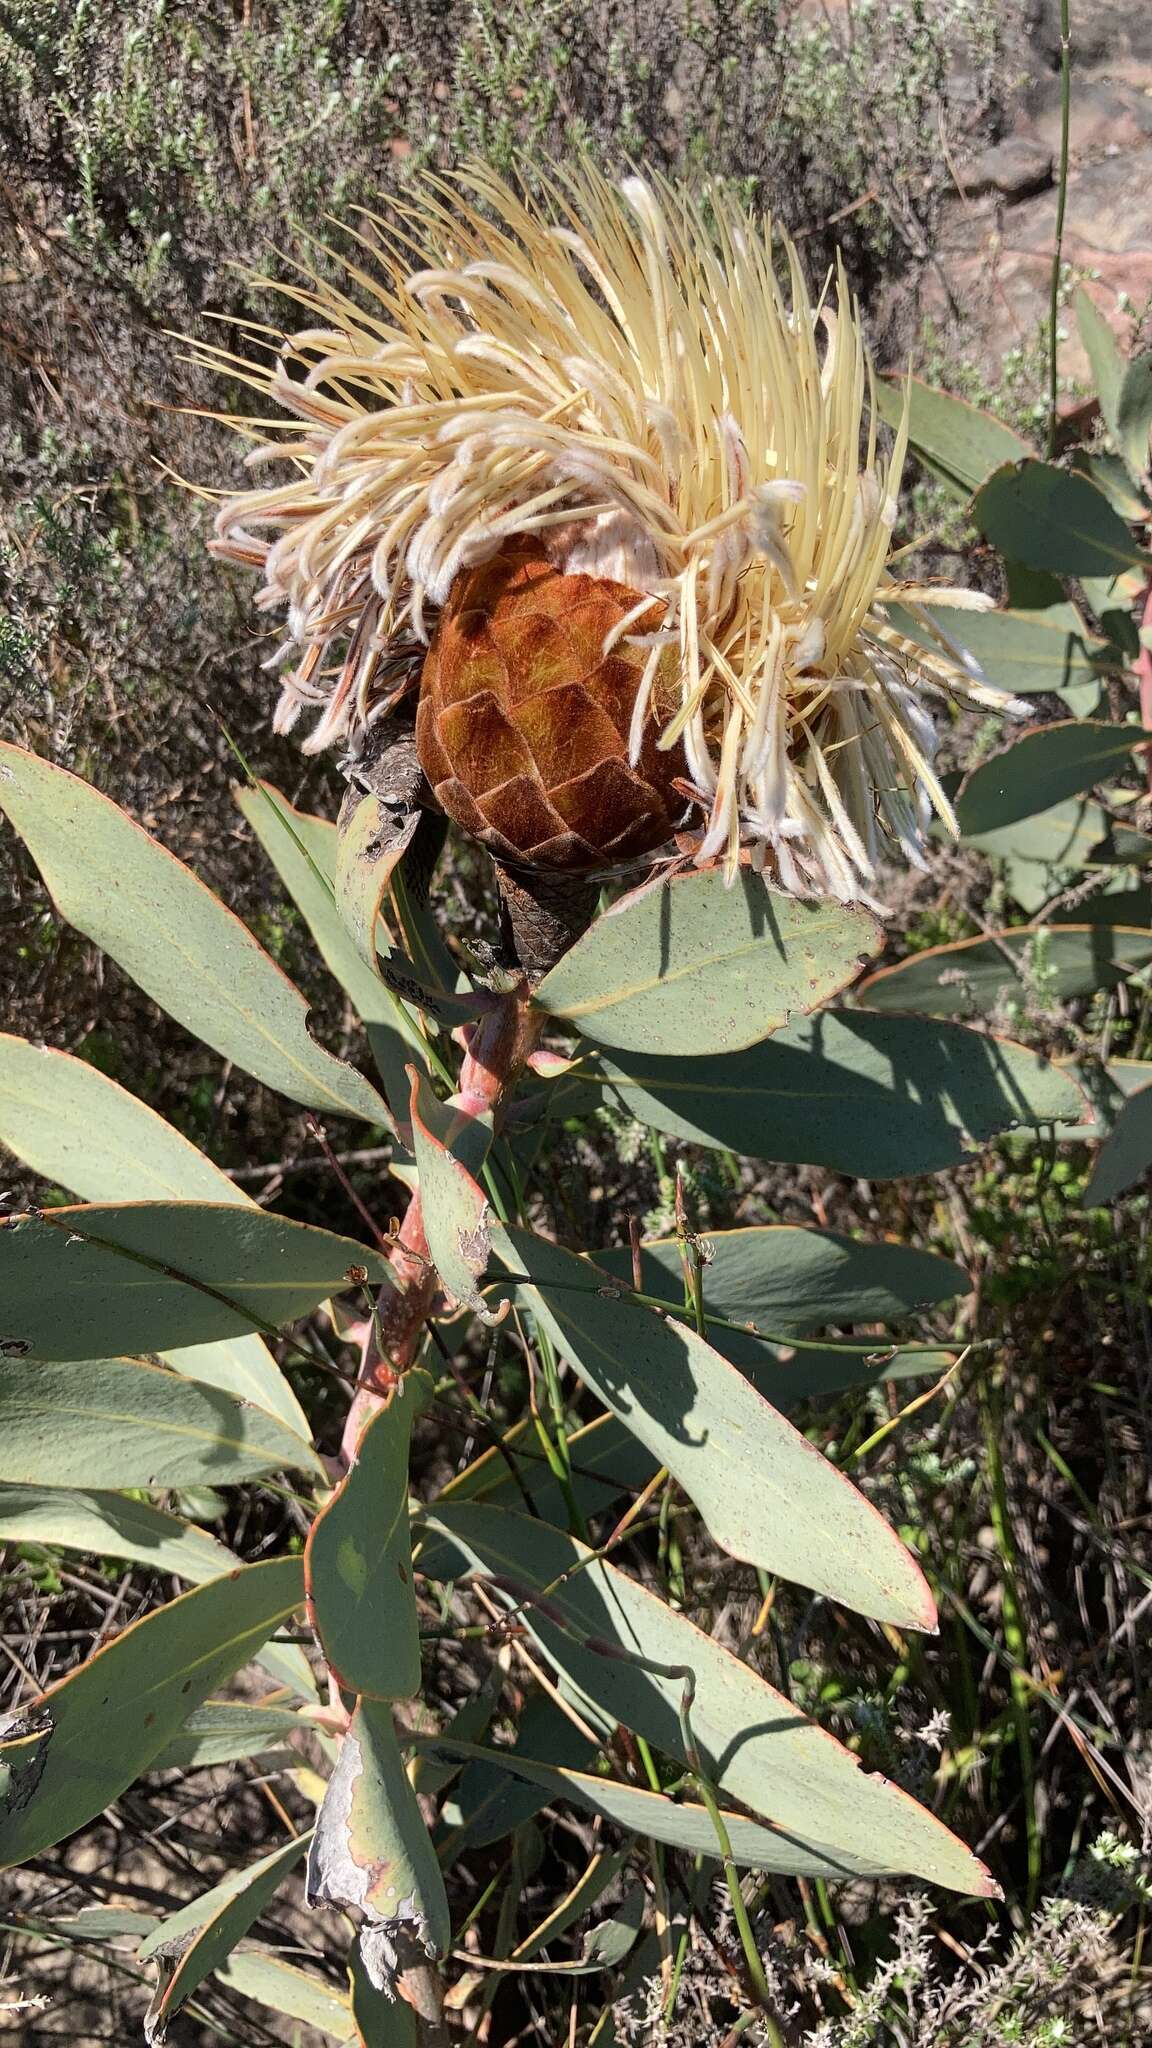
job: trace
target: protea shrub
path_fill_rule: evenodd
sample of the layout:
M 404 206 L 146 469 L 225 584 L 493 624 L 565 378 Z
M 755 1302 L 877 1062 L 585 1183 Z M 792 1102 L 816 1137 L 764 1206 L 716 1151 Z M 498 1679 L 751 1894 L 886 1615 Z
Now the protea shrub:
M 486 170 L 418 184 L 382 218 L 360 221 L 344 286 L 286 277 L 293 332 L 252 327 L 247 356 L 198 351 L 257 390 L 247 489 L 220 503 L 213 549 L 260 572 L 258 602 L 279 635 L 277 729 L 337 755 L 349 781 L 337 830 L 259 784 L 238 800 L 365 1029 L 377 1079 L 315 1041 L 302 994 L 196 876 L 78 778 L 12 747 L 0 747 L 0 801 L 67 917 L 222 1057 L 308 1109 L 361 1121 L 399 1185 L 370 1206 L 319 1135 L 358 1234 L 348 1238 L 272 1213 L 94 1066 L 0 1034 L 0 1137 L 82 1205 L 3 1218 L 0 1470 L 8 1532 L 161 1560 L 194 1588 L 124 1630 L 0 1730 L 0 1858 L 26 1862 L 96 1820 L 143 1771 L 252 1753 L 220 1688 L 256 1653 L 279 1688 L 269 1742 L 323 1736 L 292 1782 L 318 1820 L 147 1936 L 162 1968 L 147 2027 L 154 2042 L 307 1849 L 305 1898 L 353 1915 L 361 1958 L 332 2032 L 429 2048 L 490 2035 L 485 1971 L 516 1968 L 596 1900 L 659 1926 L 668 2024 L 783 2042 L 764 1956 L 790 1880 L 853 1881 L 853 1911 L 885 1873 L 992 1897 L 997 1883 L 963 1842 L 699 1626 L 718 1553 L 732 1601 L 808 1622 L 815 1604 L 868 1617 L 884 1632 L 840 1626 L 854 1687 L 883 1696 L 886 1648 L 936 1624 L 928 1572 L 791 1410 L 804 1399 L 954 1362 L 916 1316 L 968 1286 L 952 1261 L 812 1228 L 698 1227 L 679 1179 L 672 1236 L 646 1243 L 603 1169 L 603 1240 L 571 1249 L 550 1131 L 605 1106 L 676 1142 L 871 1179 L 955 1167 L 966 1147 L 1010 1126 L 1082 1115 L 1075 1080 L 1023 1048 L 886 1001 L 829 1009 L 876 946 L 884 859 L 921 863 L 930 815 L 953 822 L 936 770 L 933 706 L 1006 703 L 937 620 L 937 607 L 984 601 L 900 579 L 891 552 L 906 428 L 882 451 L 859 316 L 841 272 L 810 297 L 796 253 L 732 200 L 576 168 L 528 200 Z M 511 935 L 506 959 L 444 940 L 428 870 L 444 816 L 495 858 Z M 545 1961 L 508 2038 L 599 2040 L 598 1997 Z M 147 1500 L 196 1503 L 276 1476 L 251 1563 Z M 724 1963 L 683 2020 L 678 1925 L 710 1918 L 709 1861 L 722 1873 L 735 1940 L 707 1938 Z M 560 1804 L 596 1818 L 529 1864 L 492 1837 Z M 347 1398 L 310 1415 L 281 1365 L 299 1354 Z M 931 1397 L 919 1395 L 856 1448 L 858 1460 Z M 686 1580 L 670 1600 L 673 1529 Z

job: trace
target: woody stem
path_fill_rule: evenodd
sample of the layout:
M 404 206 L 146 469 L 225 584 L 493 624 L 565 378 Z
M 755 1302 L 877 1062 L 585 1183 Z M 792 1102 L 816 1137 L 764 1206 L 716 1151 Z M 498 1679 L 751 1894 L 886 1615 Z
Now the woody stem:
M 390 1255 L 393 1283 L 380 1289 L 362 1356 L 357 1389 L 347 1415 L 340 1454 L 345 1468 L 351 1463 L 358 1438 L 371 1414 L 380 1406 L 397 1378 L 411 1366 L 418 1352 L 428 1318 L 436 1308 L 441 1286 L 429 1253 L 419 1189 L 412 1196 Z M 481 1016 L 469 1039 L 452 1104 L 461 1117 L 477 1117 L 498 1111 L 531 1051 L 544 1019 L 531 1009 L 527 982 L 522 980 Z

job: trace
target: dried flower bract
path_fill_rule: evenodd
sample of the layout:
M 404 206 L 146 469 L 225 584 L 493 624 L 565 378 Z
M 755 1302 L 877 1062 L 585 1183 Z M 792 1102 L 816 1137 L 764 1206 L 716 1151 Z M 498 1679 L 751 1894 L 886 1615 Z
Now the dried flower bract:
M 351 741 L 418 678 L 459 580 L 506 547 L 531 540 L 561 576 L 602 580 L 636 599 L 615 609 L 600 652 L 628 654 L 632 698 L 613 773 L 638 804 L 627 770 L 651 759 L 655 720 L 683 854 L 732 874 L 743 860 L 790 891 L 869 900 L 877 859 L 896 850 L 918 865 L 930 812 L 952 819 L 934 770 L 933 694 L 1016 710 L 930 620 L 924 604 L 985 605 L 976 593 L 904 585 L 887 568 L 907 429 L 882 457 L 859 318 L 841 271 L 813 304 L 793 248 L 723 194 L 699 200 L 663 182 L 628 178 L 617 189 L 586 166 L 553 177 L 542 200 L 523 199 L 491 171 L 475 168 L 450 182 L 430 177 L 385 220 L 366 219 L 346 292 L 307 277 L 282 288 L 310 321 L 246 375 L 292 416 L 282 427 L 252 421 L 254 487 L 222 504 L 214 549 L 262 571 L 261 607 L 287 613 L 277 729 L 316 709 L 306 749 Z M 491 708 L 491 674 L 461 675 L 456 661 L 452 715 L 480 732 Z M 611 852 L 613 820 L 599 839 L 580 839 L 574 866 Z M 532 671 L 504 678 L 507 703 L 540 694 Z M 890 607 L 902 605 L 930 646 L 904 633 Z M 485 799 L 499 783 L 498 763 L 480 765 Z M 462 785 L 461 810 L 475 829 L 476 791 Z M 265 472 L 285 465 L 288 481 L 264 484 Z

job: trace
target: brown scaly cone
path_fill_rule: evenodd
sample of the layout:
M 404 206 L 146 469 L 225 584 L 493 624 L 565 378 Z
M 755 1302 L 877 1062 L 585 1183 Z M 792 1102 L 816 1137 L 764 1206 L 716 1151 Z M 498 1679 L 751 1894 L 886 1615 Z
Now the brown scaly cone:
M 459 577 L 423 666 L 416 726 L 419 760 L 442 811 L 494 855 L 510 948 L 534 984 L 587 927 L 600 893 L 595 873 L 650 854 L 670 838 L 686 804 L 674 783 L 686 770 L 680 747 L 662 751 L 655 744 L 666 708 L 657 678 L 637 765 L 629 764 L 629 731 L 647 651 L 619 642 L 605 657 L 604 638 L 640 602 L 636 592 L 614 581 L 558 568 L 538 538 L 524 537 L 507 541 L 489 562 Z M 657 601 L 629 629 L 640 634 L 658 628 L 664 607 Z
M 637 766 L 629 765 L 629 728 L 647 651 L 620 642 L 604 657 L 604 638 L 641 600 L 636 590 L 588 574 L 563 574 L 533 537 L 507 541 L 490 561 L 458 578 L 424 663 L 416 728 L 420 762 L 443 812 L 505 863 L 570 875 L 618 866 L 652 852 L 670 838 L 686 807 L 674 784 L 686 771 L 680 747 L 660 751 L 655 742 L 669 711 L 656 688 Z M 658 628 L 664 607 L 657 601 L 629 630 L 641 634 Z

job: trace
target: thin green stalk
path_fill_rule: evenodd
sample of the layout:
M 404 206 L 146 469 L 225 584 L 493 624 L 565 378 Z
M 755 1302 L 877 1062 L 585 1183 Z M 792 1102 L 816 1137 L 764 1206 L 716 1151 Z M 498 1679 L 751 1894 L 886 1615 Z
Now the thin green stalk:
M 1030 1916 L 1037 1902 L 1042 1874 L 1042 1849 L 1037 1816 L 1034 1754 L 1030 1718 L 1032 1689 L 1024 1674 L 1028 1661 L 1028 1644 L 1017 1583 L 1015 1553 L 999 1434 L 987 1384 L 980 1384 L 980 1402 L 990 1482 L 990 1518 L 1001 1563 L 1002 1611 L 1005 1646 L 1012 1661 L 1009 1680 L 1013 1720 L 1020 1761 L 1027 1845 L 1027 1910 Z
M 658 1554 L 660 1567 L 671 1597 L 682 1607 L 686 1606 L 687 1595 L 682 1554 L 677 1535 L 671 1521 L 674 1487 L 674 1482 L 669 1478 L 663 1490 L 659 1516 L 659 1535 Z
M 1066 208 L 1069 165 L 1071 78 L 1070 0 L 1060 0 L 1061 134 L 1054 247 L 1050 288 L 1048 350 L 1049 415 L 1047 452 L 1051 459 L 1057 450 L 1058 343 L 1057 332 L 1062 261 L 1062 248 Z
M 704 1770 L 692 1728 L 690 1715 L 695 1691 L 694 1673 L 686 1670 L 679 1709 L 682 1742 L 696 1788 L 708 1814 L 717 1840 L 726 1884 L 751 1986 L 761 2009 L 760 2018 L 771 2048 L 785 2048 L 784 2039 L 770 2012 L 771 1994 L 744 1898 L 739 1871 L 735 1863 L 725 1819 L 709 1777 Z
M 676 1949 L 667 1993 L 661 2015 L 664 2024 L 668 2027 L 673 2019 L 681 1981 L 690 1945 L 690 1925 L 686 1922 L 682 1930 Z M 698 1852 L 694 1859 L 694 1875 L 698 1879 L 703 1868 L 704 1859 Z
M 672 2021 L 680 1984 L 689 1947 L 689 1931 L 686 1926 L 681 1934 L 673 1962 L 673 1967 L 668 1992 L 662 2012 L 662 2018 L 666 2025 Z
M 540 1361 L 555 1438 L 550 1432 L 534 1401 L 533 1417 L 544 1454 L 560 1487 L 568 1516 L 570 1533 L 587 1542 L 587 1524 L 576 1498 L 573 1486 L 566 1414 L 556 1355 L 548 1334 L 537 1324 L 535 1335 L 535 1349 Z

